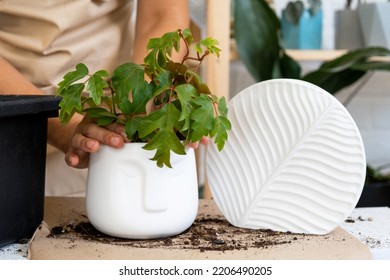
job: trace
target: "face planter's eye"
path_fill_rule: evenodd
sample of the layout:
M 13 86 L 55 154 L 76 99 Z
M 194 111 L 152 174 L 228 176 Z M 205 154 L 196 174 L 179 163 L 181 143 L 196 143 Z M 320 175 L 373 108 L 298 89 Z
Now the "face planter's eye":
M 144 171 L 141 165 L 140 165 L 135 162 L 133 164 L 133 162 L 131 163 L 126 165 L 126 168 L 122 169 L 122 171 L 127 177 L 134 178 L 141 176 L 144 172 Z
M 171 172 L 170 172 L 173 177 L 178 177 L 182 175 L 185 167 L 183 163 L 185 161 L 178 155 L 173 155 L 175 156 L 171 156 L 171 161 L 172 167 Z
M 178 166 L 177 164 L 174 168 L 173 166 L 172 175 L 174 177 L 178 177 L 182 175 L 184 170 L 182 169 L 184 168 L 180 168 L 180 163 Z

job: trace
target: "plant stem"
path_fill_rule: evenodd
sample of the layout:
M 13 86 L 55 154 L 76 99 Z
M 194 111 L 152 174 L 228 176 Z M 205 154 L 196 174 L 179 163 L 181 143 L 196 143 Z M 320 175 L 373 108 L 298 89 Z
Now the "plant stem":
M 112 100 L 114 100 L 115 93 L 114 90 L 111 85 L 111 80 L 109 84 L 108 83 L 110 91 L 111 92 Z M 118 115 L 116 111 L 115 102 L 112 102 L 112 113 L 115 113 L 113 114 Z
M 181 39 L 184 43 L 186 48 L 186 53 L 183 57 L 179 67 L 178 69 L 178 73 L 180 73 L 182 66 L 183 66 L 186 59 L 189 55 L 189 51 L 190 53 L 188 42 L 185 40 L 181 29 L 180 30 L 179 28 L 178 33 Z M 176 76 L 172 82 L 172 84 L 175 84 L 176 80 Z
M 181 39 L 184 43 L 186 48 L 186 54 L 184 55 L 179 67 L 178 72 L 179 74 L 180 72 L 180 71 L 185 62 L 185 61 L 190 60 L 198 61 L 199 62 L 195 69 L 199 69 L 204 59 L 210 53 L 207 49 L 205 52 L 201 57 L 199 54 L 199 52 L 197 52 L 197 57 L 191 57 L 189 56 L 190 52 L 190 48 L 182 33 L 182 30 L 180 29 L 179 28 L 178 32 Z M 173 80 L 173 84 L 174 84 L 176 80 Z
M 183 57 L 181 62 L 180 65 L 178 72 L 179 74 L 182 67 L 183 66 L 185 61 L 189 56 L 190 51 L 188 43 L 184 38 L 182 32 L 182 30 L 180 29 L 178 30 L 179 34 L 179 35 L 181 39 L 184 43 L 186 48 L 186 53 Z
M 219 116 L 218 105 L 216 102 L 214 102 L 211 96 L 207 95 L 209 98 L 211 103 L 212 103 L 214 111 L 214 115 L 217 116 Z
M 193 57 L 189 57 L 189 56 L 184 58 L 184 62 L 186 60 L 194 60 L 199 62 L 199 63 L 197 67 L 199 67 L 203 61 L 206 56 L 209 55 L 210 52 L 208 50 L 200 57 L 198 52 L 197 55 L 198 55 L 197 58 Z
M 174 87 L 172 86 L 169 91 L 170 91 L 169 94 L 168 103 L 172 103 L 173 101 L 173 97 L 174 93 L 173 95 L 174 91 Z

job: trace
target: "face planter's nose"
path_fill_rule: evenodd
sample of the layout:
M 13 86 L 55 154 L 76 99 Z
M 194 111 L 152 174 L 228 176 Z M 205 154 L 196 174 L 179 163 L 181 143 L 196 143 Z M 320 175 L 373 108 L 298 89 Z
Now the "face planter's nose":
M 122 169 L 122 172 L 126 175 L 121 183 L 124 189 L 132 190 L 129 192 L 125 191 L 124 194 L 133 196 L 137 196 L 138 205 L 132 205 L 132 207 L 138 207 L 140 211 L 147 212 L 161 212 L 167 210 L 167 205 L 169 205 L 166 200 L 168 196 L 167 193 L 170 190 L 167 186 L 167 179 L 163 177 L 160 170 L 156 170 L 157 166 L 149 164 L 149 162 L 145 163 L 136 160 L 126 161 L 126 169 Z M 154 173 L 155 170 L 158 173 Z
M 146 212 L 162 212 L 167 210 L 168 208 L 169 199 L 173 199 L 174 194 L 170 193 L 169 182 L 169 178 L 160 175 L 161 172 L 152 175 L 142 171 L 143 181 L 143 193 L 142 191 L 143 199 L 143 206 Z
M 155 162 L 151 161 L 147 162 L 148 167 L 144 166 L 142 169 L 142 174 L 144 182 L 143 197 L 143 204 L 145 211 L 152 212 L 161 212 L 169 209 L 171 210 L 178 204 L 174 202 L 178 199 L 177 188 L 178 182 L 182 182 L 182 184 L 179 183 L 179 187 L 185 184 L 185 177 L 181 176 L 182 170 L 180 163 L 182 160 L 180 157 L 175 156 L 171 157 L 172 168 L 165 167 L 161 168 L 156 166 Z M 151 174 L 146 172 L 146 170 L 154 170 Z

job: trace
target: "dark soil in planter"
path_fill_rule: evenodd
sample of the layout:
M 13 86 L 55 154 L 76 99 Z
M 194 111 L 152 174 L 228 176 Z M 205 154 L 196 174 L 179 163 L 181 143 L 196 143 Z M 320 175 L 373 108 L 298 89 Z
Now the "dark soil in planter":
M 52 228 L 49 238 L 60 238 L 64 235 L 68 236 L 74 236 L 86 241 L 115 245 L 119 245 L 140 248 L 158 248 L 181 249 L 200 250 L 201 252 L 210 251 L 219 251 L 246 250 L 249 248 L 265 248 L 293 242 L 304 239 L 306 235 L 302 234 L 297 234 L 285 233 L 268 230 L 256 230 L 233 227 L 224 219 L 206 217 L 202 217 L 197 219 L 189 229 L 177 236 L 159 239 L 145 240 L 134 240 L 112 237 L 98 231 L 87 221 Z

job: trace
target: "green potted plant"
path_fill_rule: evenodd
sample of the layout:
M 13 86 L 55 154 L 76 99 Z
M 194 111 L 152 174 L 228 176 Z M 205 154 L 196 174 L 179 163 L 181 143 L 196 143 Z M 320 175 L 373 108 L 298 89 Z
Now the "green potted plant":
M 345 54 L 330 61 L 323 63 L 318 69 L 302 75 L 299 63 L 289 56 L 282 45 L 280 36 L 281 24 L 274 10 L 263 0 L 245 0 L 241 1 L 234 1 L 234 31 L 239 57 L 253 77 L 257 82 L 277 78 L 291 78 L 304 80 L 321 87 L 332 94 L 336 94 L 341 90 L 353 84 L 361 79 L 365 75 L 377 70 L 390 71 L 390 63 L 386 61 L 371 60 L 374 57 L 390 56 L 390 50 L 383 47 L 373 47 L 361 48 L 349 51 Z M 384 193 L 377 188 L 371 188 L 374 177 L 367 179 L 362 196 L 363 199 L 367 192 Z M 374 205 L 376 201 L 372 200 L 369 202 L 357 205 L 364 206 Z M 390 183 L 387 181 L 385 186 L 382 185 L 381 188 L 387 188 L 387 192 L 390 187 Z M 371 173 L 369 165 L 367 175 Z M 389 200 L 386 205 L 390 205 Z
M 91 156 L 89 168 L 86 202 L 87 214 L 92 224 L 101 231 L 111 235 L 128 238 L 154 238 L 178 234 L 190 226 L 194 220 L 198 209 L 198 190 L 194 152 L 186 147 L 188 143 L 199 141 L 203 137 L 211 137 L 220 151 L 223 147 L 231 125 L 227 117 L 227 107 L 225 99 L 214 96 L 196 72 L 208 54 L 219 55 L 218 42 L 212 38 L 204 39 L 195 44 L 190 29 L 185 29 L 166 33 L 162 37 L 150 39 L 147 46 L 147 53 L 143 64 L 126 63 L 117 67 L 111 75 L 102 69 L 91 74 L 85 64 L 78 64 L 75 70 L 66 74 L 60 83 L 57 93 L 62 97 L 60 115 L 61 120 L 65 125 L 75 113 L 86 114 L 102 126 L 115 122 L 124 125 L 129 143 L 119 150 L 103 147 Z M 181 61 L 172 61 L 172 54 L 179 51 L 181 42 L 187 50 Z M 194 46 L 194 57 L 190 50 Z M 186 65 L 190 60 L 193 67 Z

